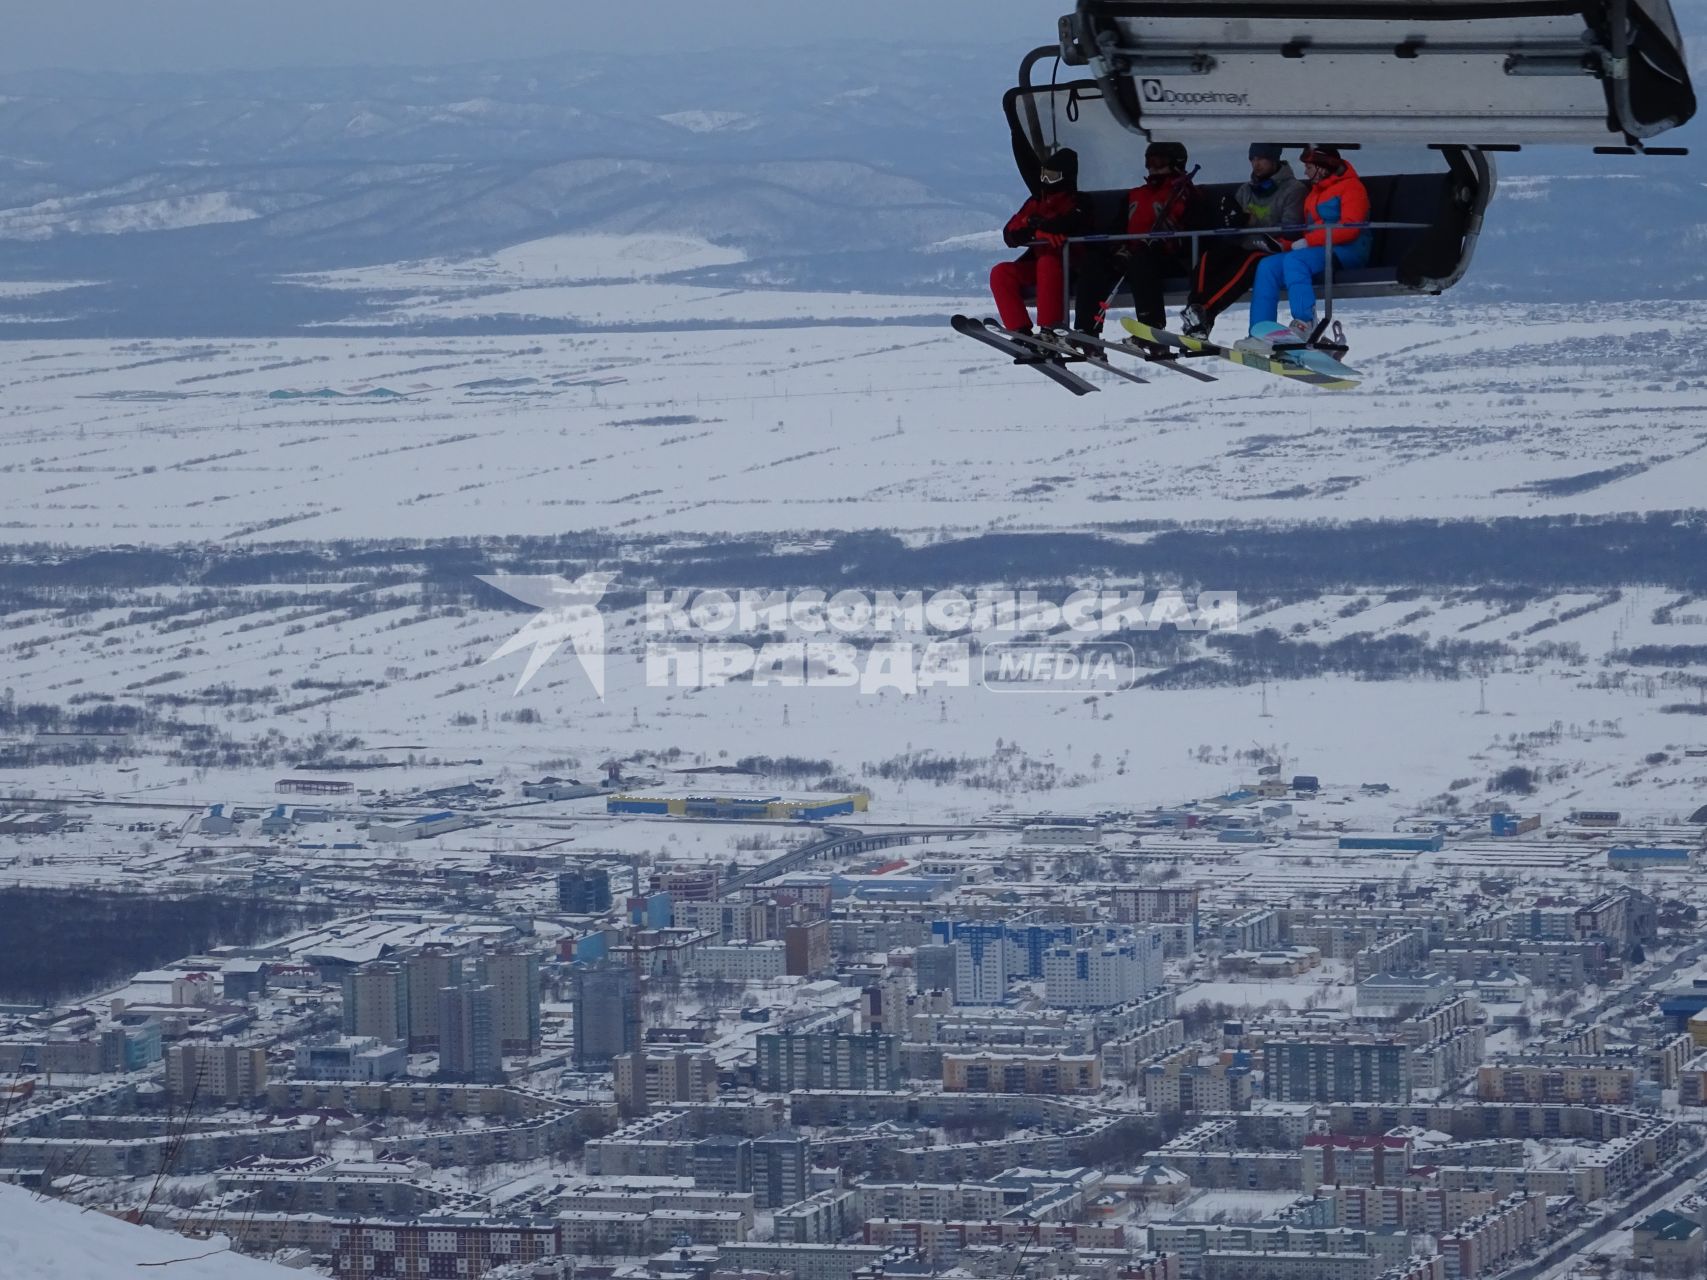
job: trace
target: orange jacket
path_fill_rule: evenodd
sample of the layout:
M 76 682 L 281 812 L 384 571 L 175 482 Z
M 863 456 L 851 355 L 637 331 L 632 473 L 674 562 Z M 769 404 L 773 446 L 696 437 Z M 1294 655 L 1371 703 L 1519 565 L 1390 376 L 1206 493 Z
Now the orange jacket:
M 1310 228 L 1304 238 L 1308 246 L 1325 246 L 1331 233 L 1334 245 L 1348 245 L 1365 233 L 1365 228 L 1336 226 L 1330 234 L 1325 224 L 1330 220 L 1338 224 L 1359 224 L 1369 221 L 1370 204 L 1367 190 L 1354 168 L 1347 162 L 1342 172 L 1312 184 L 1305 200 L 1305 222 Z M 1334 208 L 1321 209 L 1331 201 L 1337 208 L 1337 217 Z

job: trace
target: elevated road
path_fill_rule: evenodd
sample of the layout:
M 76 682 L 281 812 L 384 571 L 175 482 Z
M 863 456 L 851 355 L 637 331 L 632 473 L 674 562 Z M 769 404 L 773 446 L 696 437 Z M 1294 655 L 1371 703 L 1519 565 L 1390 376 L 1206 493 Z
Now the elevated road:
M 919 827 L 873 831 L 843 826 L 825 826 L 815 838 L 758 866 L 745 869 L 725 882 L 722 887 L 722 896 L 729 896 L 751 886 L 799 869 L 814 861 L 859 855 L 884 849 L 937 840 L 967 839 L 985 833 L 988 828 L 970 827 Z

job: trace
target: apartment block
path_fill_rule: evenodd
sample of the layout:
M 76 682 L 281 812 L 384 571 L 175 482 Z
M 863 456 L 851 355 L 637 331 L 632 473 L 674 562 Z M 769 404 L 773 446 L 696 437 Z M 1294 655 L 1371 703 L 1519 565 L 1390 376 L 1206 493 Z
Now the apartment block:
M 1101 1062 L 1097 1055 L 998 1053 L 944 1053 L 943 1058 L 943 1089 L 948 1092 L 1028 1093 L 1059 1095 L 1094 1093 L 1101 1088 Z

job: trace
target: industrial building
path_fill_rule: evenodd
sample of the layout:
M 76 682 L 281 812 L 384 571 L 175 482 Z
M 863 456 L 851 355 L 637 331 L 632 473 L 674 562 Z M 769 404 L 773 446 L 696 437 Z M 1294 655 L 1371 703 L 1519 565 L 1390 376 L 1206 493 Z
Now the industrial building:
M 763 794 L 707 793 L 690 789 L 659 788 L 647 791 L 611 794 L 607 799 L 607 812 L 614 814 L 647 814 L 757 821 L 821 820 L 866 811 L 869 797 L 864 793 L 773 793 Z
M 477 820 L 467 816 L 448 811 L 440 811 L 396 823 L 376 824 L 370 828 L 369 835 L 375 842 L 397 842 L 428 838 L 478 825 Z

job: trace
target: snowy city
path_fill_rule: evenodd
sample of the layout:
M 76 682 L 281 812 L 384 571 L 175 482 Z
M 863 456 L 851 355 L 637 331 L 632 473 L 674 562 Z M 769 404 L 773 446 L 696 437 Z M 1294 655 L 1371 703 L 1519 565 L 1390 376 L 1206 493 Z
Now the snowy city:
M 195 5 L 155 20 L 110 0 L 30 17 L 0 68 L 0 1266 L 8 1280 L 522 1280 L 1604 1280 L 1707 1276 L 1707 181 L 1693 87 L 1707 71 L 1707 0 L 1590 0 L 1584 5 L 1297 0 L 871 3 L 862 13 L 653 0 L 644 39 L 526 0 L 488 20 L 446 0 L 376 0 L 365 18 L 307 0 L 298 18 Z

